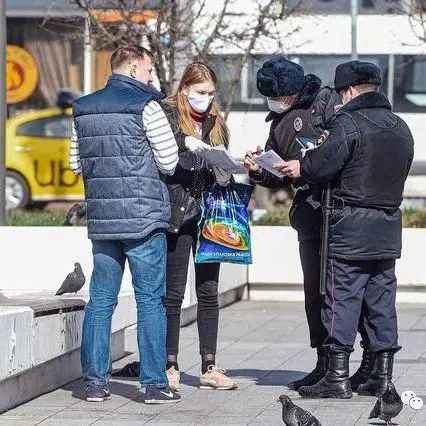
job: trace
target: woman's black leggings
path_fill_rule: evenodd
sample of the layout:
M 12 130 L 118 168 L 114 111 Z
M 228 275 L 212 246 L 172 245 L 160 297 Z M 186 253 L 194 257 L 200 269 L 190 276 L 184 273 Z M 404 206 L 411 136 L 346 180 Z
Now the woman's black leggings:
M 167 355 L 177 355 L 179 347 L 180 319 L 181 307 L 185 292 L 191 246 L 194 254 L 198 235 L 197 223 L 193 221 L 181 227 L 179 234 L 168 234 L 167 239 L 168 246 L 167 259 L 167 286 L 165 302 L 167 317 Z M 218 300 L 218 284 L 220 263 L 204 263 L 195 265 L 195 284 L 198 303 L 197 314 L 198 329 L 201 355 L 216 353 L 218 328 L 219 309 Z

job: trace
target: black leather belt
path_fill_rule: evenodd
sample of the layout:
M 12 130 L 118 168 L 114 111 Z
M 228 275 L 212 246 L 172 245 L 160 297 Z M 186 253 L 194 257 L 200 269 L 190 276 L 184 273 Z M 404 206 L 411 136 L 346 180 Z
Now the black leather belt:
M 388 207 L 369 205 L 364 205 L 348 201 L 341 198 L 334 197 L 331 201 L 331 208 L 336 209 L 342 209 L 346 207 L 346 206 L 362 208 L 368 209 L 372 209 L 384 211 L 390 213 L 394 212 L 399 209 L 397 208 L 399 207 Z

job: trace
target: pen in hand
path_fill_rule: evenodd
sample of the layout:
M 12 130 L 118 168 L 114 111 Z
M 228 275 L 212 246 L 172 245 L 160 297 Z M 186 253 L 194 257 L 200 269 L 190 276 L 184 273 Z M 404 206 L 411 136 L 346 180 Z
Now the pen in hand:
M 259 146 L 258 146 L 256 151 L 247 151 L 244 161 L 244 164 L 246 168 L 250 171 L 256 172 L 260 170 L 260 169 L 259 165 L 255 162 L 255 157 L 260 155 L 263 151 L 263 149 Z

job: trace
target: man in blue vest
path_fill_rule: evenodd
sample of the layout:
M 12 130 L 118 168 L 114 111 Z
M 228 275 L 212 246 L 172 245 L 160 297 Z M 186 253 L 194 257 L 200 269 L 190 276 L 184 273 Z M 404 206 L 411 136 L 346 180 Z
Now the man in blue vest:
M 88 235 L 93 245 L 93 271 L 90 286 L 90 299 L 85 310 L 81 354 L 83 375 L 86 385 L 86 401 L 98 402 L 111 398 L 108 383 L 111 370 L 111 319 L 118 297 L 126 260 L 128 261 L 132 276 L 137 308 L 138 341 L 141 362 L 140 383 L 146 388 L 145 403 L 158 403 L 179 402 L 180 396 L 170 391 L 165 371 L 166 318 L 163 303 L 166 281 L 166 243 L 165 230 L 169 227 L 170 207 L 167 188 L 159 173 L 173 174 L 178 161 L 177 146 L 169 124 L 158 102 L 163 96 L 152 87 L 153 58 L 150 52 L 138 45 L 116 49 L 111 58 L 112 74 L 105 88 L 78 100 L 73 104 L 74 126 L 70 163 L 73 170 L 83 176 L 87 206 Z

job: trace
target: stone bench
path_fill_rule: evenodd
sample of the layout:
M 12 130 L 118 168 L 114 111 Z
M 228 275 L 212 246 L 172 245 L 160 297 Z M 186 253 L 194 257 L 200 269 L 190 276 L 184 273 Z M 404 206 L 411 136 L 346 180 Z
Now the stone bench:
M 80 357 L 81 333 L 84 314 L 85 297 L 57 297 L 47 294 L 23 294 L 16 297 L 2 298 L 0 305 L 0 328 L 2 335 L 0 342 L 0 412 L 4 411 L 42 394 L 55 389 L 81 376 Z M 134 324 L 136 316 L 133 292 L 123 292 L 119 298 L 119 303 L 113 316 L 112 333 L 112 359 L 116 360 L 126 355 L 125 342 L 126 329 Z

